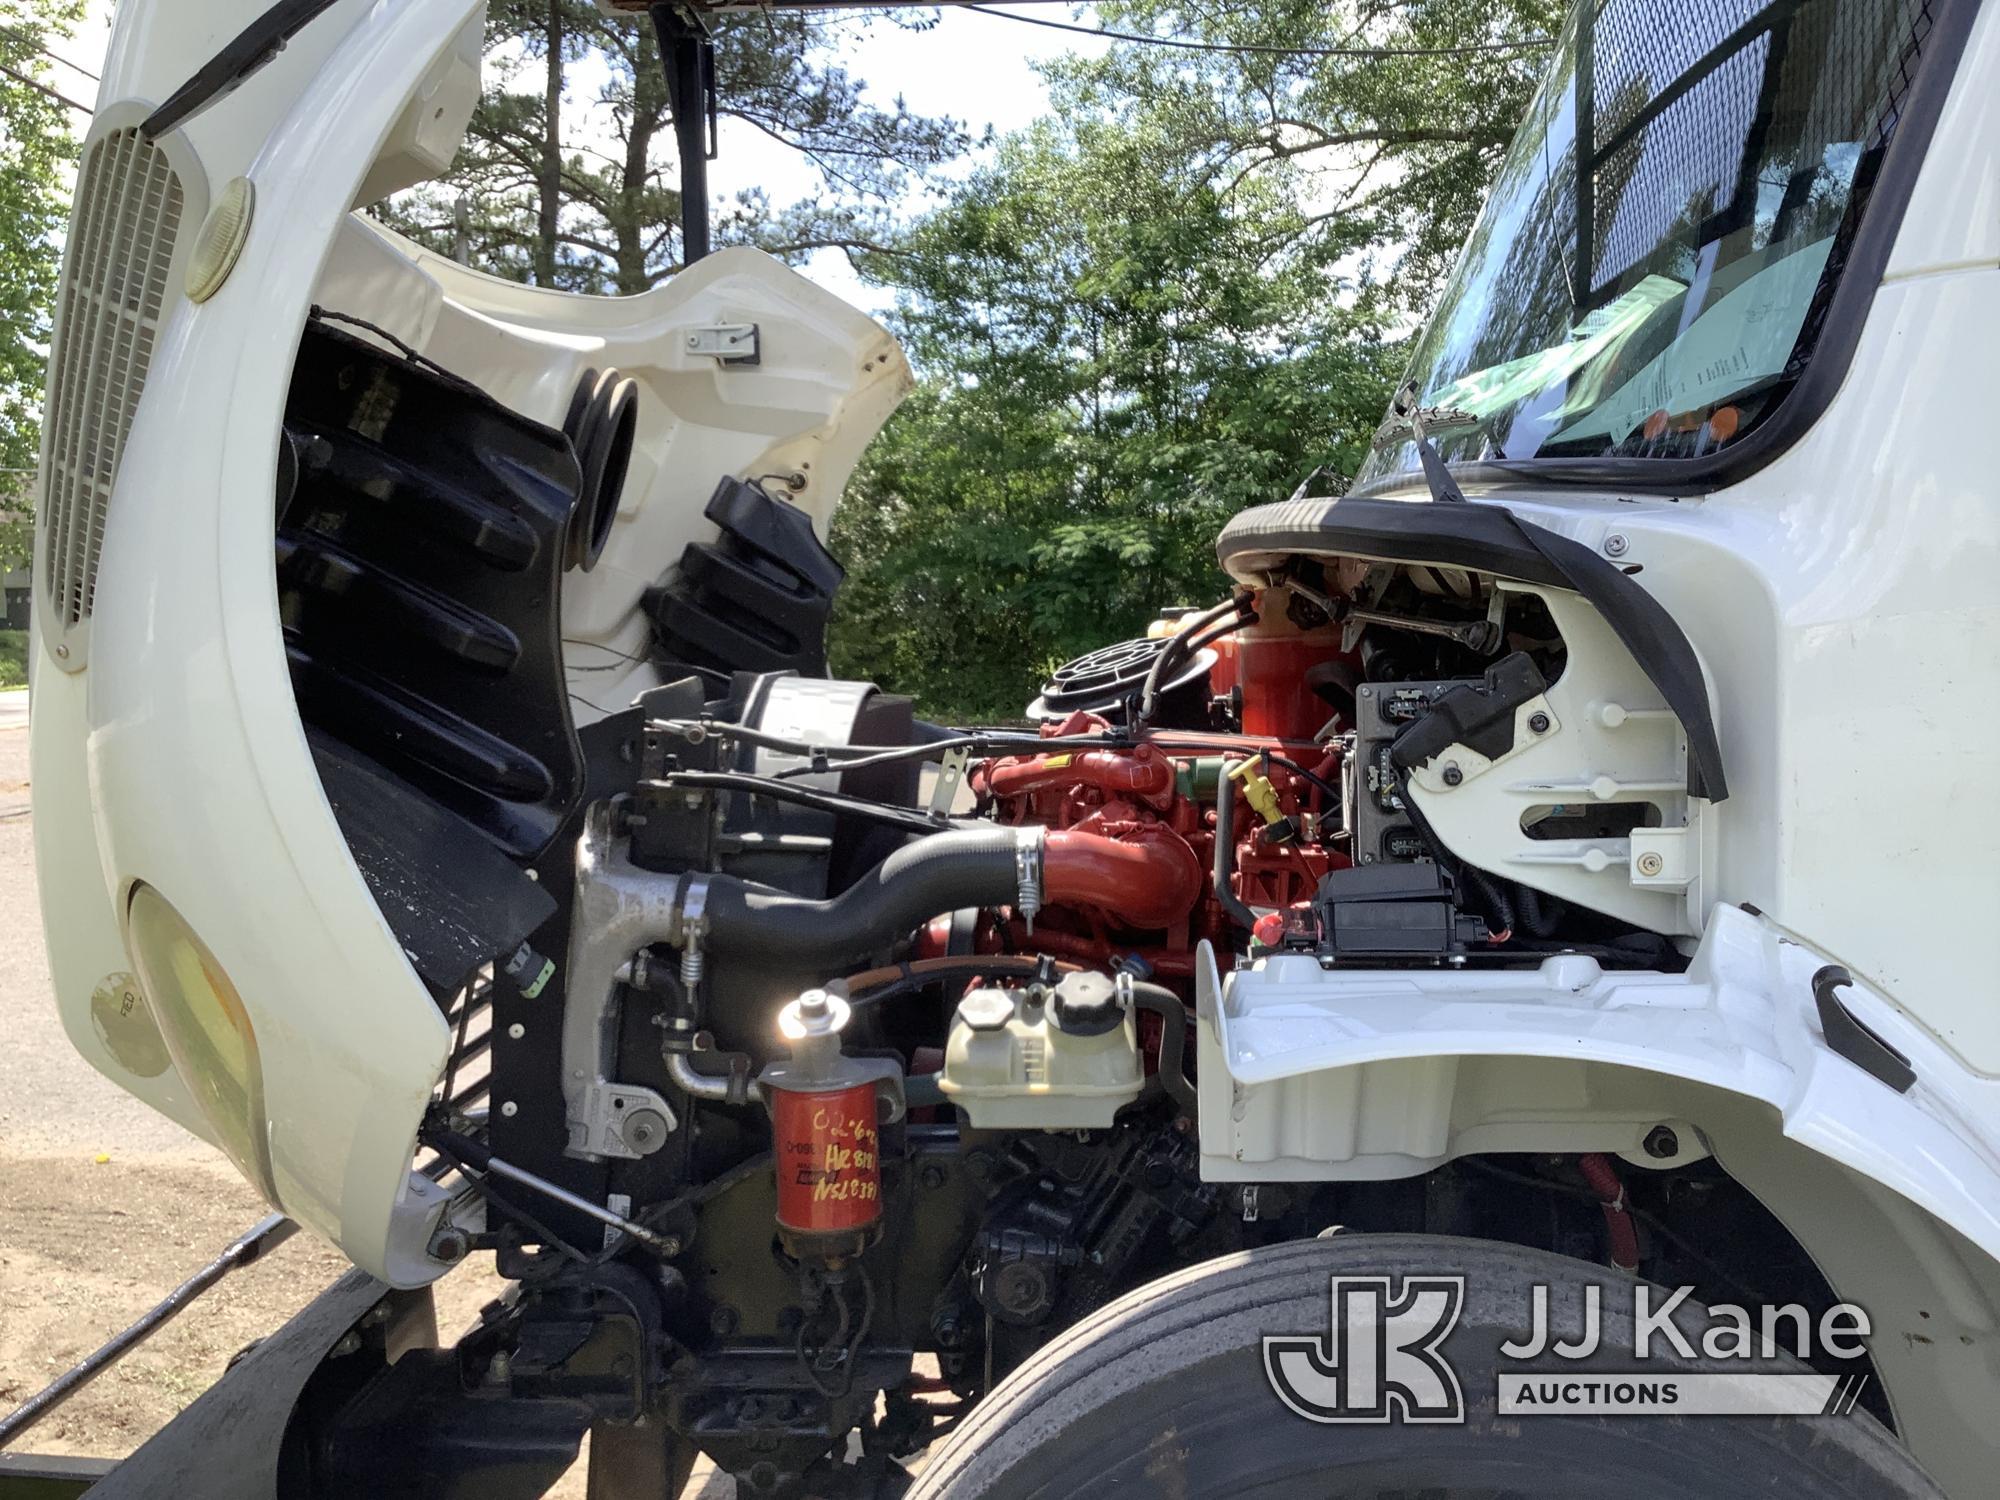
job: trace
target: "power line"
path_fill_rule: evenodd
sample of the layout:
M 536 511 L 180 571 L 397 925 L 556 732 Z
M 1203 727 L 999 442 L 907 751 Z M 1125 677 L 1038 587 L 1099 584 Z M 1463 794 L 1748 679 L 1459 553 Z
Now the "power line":
M 61 67 L 66 68 L 94 83 L 101 82 L 100 76 L 79 64 L 51 50 L 44 45 L 36 49 L 43 58 Z
M 994 9 L 978 4 L 963 4 L 959 8 L 991 17 L 1104 39 L 1210 53 L 1276 55 L 1280 56 L 1376 58 L 1472 55 L 1546 49 L 1556 44 L 1549 38 L 1529 38 L 1516 41 L 1433 48 L 1407 47 L 1291 47 L 1253 44 L 1226 44 L 1103 29 Z
M 4 65 L 0 65 L 0 73 L 88 116 L 95 113 L 90 107 L 69 98 L 57 90 L 31 77 Z
M 55 53 L 44 44 L 36 33 L 20 28 L 0 25 L 0 31 L 32 47 L 44 57 L 51 61 L 68 68 L 95 82 L 101 81 L 99 76 L 83 66 Z

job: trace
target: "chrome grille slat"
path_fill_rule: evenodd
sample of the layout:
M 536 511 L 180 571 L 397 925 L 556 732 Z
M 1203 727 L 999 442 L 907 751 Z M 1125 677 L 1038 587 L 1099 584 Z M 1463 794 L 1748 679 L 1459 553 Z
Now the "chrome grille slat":
M 55 330 L 48 383 L 41 467 L 42 499 L 38 540 L 48 628 L 65 637 L 88 619 L 92 609 L 108 503 L 154 350 L 184 203 L 181 184 L 162 151 L 129 128 L 108 133 L 91 144 L 80 171 L 63 268 L 60 326 Z

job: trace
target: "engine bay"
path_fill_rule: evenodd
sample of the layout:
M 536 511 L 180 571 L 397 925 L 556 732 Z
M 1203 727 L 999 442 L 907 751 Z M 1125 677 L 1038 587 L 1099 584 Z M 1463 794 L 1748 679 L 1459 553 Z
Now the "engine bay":
M 488 1249 L 515 1288 L 454 1351 L 404 1356 L 381 1377 L 408 1387 L 550 1403 L 601 1429 L 657 1416 L 759 1495 L 897 1493 L 900 1466 L 1060 1330 L 1147 1280 L 1210 1255 L 1355 1226 L 1510 1238 L 1692 1284 L 1734 1276 L 1696 1248 L 1714 1223 L 1733 1247 L 1777 1246 L 1759 1272 L 1809 1302 L 1831 1297 L 1809 1262 L 1691 1138 L 1647 1134 L 1637 1170 L 1604 1153 L 1458 1156 L 1405 1174 L 1259 1174 L 1239 1150 L 1226 1180 L 1203 1164 L 1224 1126 L 1201 1108 L 1200 998 L 1238 975 L 1509 971 L 1680 972 L 1699 928 L 1703 809 L 1725 795 L 1700 669 L 1679 630 L 1615 563 L 1487 505 L 1295 500 L 1245 513 L 1220 540 L 1217 601 L 1164 609 L 1145 633 L 1064 664 L 1010 724 L 939 726 L 890 690 L 825 676 L 826 610 L 842 573 L 805 518 L 762 484 L 721 478 L 707 510 L 716 534 L 663 564 L 646 602 L 654 683 L 617 713 L 579 717 L 563 663 L 562 579 L 602 551 L 632 441 L 616 372 L 588 372 L 562 431 L 532 422 L 365 325 L 326 314 L 309 325 L 286 420 L 276 571 L 296 690 L 324 787 L 364 878 L 456 1037 L 418 1155 L 456 1194 L 428 1249 L 444 1265 Z M 558 1422 L 517 1435 L 509 1472 L 559 1472 L 575 1434 Z M 347 1478 L 385 1495 L 404 1482 L 346 1448 Z

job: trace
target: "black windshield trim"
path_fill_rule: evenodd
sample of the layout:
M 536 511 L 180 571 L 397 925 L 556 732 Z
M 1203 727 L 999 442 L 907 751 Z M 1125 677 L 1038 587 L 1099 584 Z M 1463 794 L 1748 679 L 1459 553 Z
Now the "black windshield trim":
M 1843 384 L 1878 291 L 1980 7 L 1979 0 L 1930 0 L 1933 20 L 1911 87 L 1837 276 L 1822 325 L 1803 371 L 1770 414 L 1739 441 L 1700 457 L 1684 459 L 1620 457 L 1461 461 L 1448 466 L 1460 483 L 1484 490 L 1574 487 L 1679 497 L 1709 493 L 1742 482 L 1781 456 L 1818 422 Z M 1357 497 L 1422 492 L 1426 488 L 1421 470 L 1409 467 L 1356 486 Z

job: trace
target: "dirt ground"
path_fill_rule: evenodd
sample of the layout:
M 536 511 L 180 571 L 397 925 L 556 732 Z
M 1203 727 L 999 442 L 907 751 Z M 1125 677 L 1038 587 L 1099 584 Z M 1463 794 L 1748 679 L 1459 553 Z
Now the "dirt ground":
M 9 1409 L 142 1313 L 267 1212 L 219 1153 L 133 1101 L 80 1061 L 63 1036 L 51 995 L 33 873 L 25 716 L 16 694 L 0 694 L 0 993 L 8 1010 L 0 1042 L 0 1412 Z M 288 1318 L 346 1269 L 342 1255 L 310 1234 L 299 1234 L 262 1261 L 229 1278 L 23 1438 L 24 1452 L 122 1457 L 174 1416 L 220 1375 L 232 1354 Z M 438 1285 L 439 1325 L 447 1338 L 466 1327 L 502 1286 L 488 1266 L 470 1262 Z M 687 1500 L 721 1500 L 734 1493 L 734 1483 L 703 1468 Z M 555 1489 L 556 1500 L 584 1500 L 582 1465 Z

